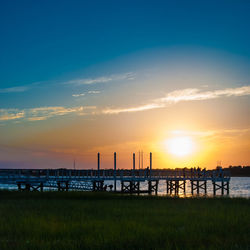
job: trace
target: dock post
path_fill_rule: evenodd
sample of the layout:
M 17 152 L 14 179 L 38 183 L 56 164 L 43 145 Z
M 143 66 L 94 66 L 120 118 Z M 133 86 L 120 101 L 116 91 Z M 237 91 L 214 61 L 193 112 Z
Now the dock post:
M 121 191 L 123 194 L 124 190 L 124 181 L 121 181 Z
M 227 181 L 227 195 L 229 195 L 229 181 Z
M 91 182 L 93 183 L 93 191 L 96 191 L 96 182 L 95 181 Z
M 98 151 L 97 158 L 97 164 L 98 166 L 97 165 L 98 169 L 98 180 L 100 177 L 100 154 Z
M 197 181 L 197 187 L 196 185 L 197 189 L 197 193 L 199 196 L 199 193 L 200 181 Z
M 158 187 L 159 181 L 157 180 L 155 184 L 156 185 L 155 188 L 155 193 L 157 196 L 158 191 Z
M 175 195 L 178 195 L 179 191 L 179 181 L 175 180 L 174 184 L 175 182 L 174 186 L 175 184 Z
M 40 185 L 40 191 L 43 192 L 43 182 L 41 182 Z
M 135 177 L 135 153 L 133 153 L 133 170 L 132 174 L 133 176 L 133 180 Z
M 207 181 L 204 182 L 205 196 L 207 193 Z
M 57 182 L 58 190 L 59 191 L 61 191 L 61 186 L 59 181 Z
M 152 192 L 152 184 L 150 179 L 148 182 L 148 193 L 151 194 Z
M 224 181 L 222 181 L 221 186 L 222 190 L 221 188 L 221 194 L 224 195 Z
M 194 192 L 192 191 L 194 191 L 193 184 L 193 180 L 191 180 L 191 190 L 192 196 Z
M 30 183 L 26 183 L 25 188 L 26 191 L 30 191 L 30 187 L 31 187 Z
M 183 183 L 183 192 L 185 196 L 186 193 L 186 180 L 184 180 Z
M 213 181 L 213 191 L 214 197 L 216 194 L 216 188 L 215 181 Z
M 132 194 L 134 190 L 134 183 L 135 182 L 131 181 L 129 183 L 129 190 L 130 194 Z
M 171 180 L 170 183 L 170 195 L 172 195 L 173 189 L 173 180 Z
M 117 187 L 116 186 L 116 152 L 114 152 L 114 191 L 116 192 Z

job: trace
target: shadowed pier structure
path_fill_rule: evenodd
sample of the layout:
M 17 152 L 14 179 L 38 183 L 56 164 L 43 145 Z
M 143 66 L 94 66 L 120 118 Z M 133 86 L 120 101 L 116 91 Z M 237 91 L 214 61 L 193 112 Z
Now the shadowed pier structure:
M 214 195 L 219 194 L 229 194 L 230 173 L 220 168 L 216 170 L 187 169 L 170 170 L 168 169 L 152 169 L 152 153 L 150 153 L 149 166 L 145 169 L 135 169 L 135 154 L 133 154 L 133 169 L 117 169 L 117 154 L 114 152 L 114 165 L 112 169 L 101 169 L 100 162 L 100 152 L 97 155 L 97 169 L 83 169 L 79 170 L 73 169 L 0 169 L 0 184 L 12 185 L 16 185 L 19 191 L 36 191 L 51 190 L 66 191 L 70 190 L 101 191 L 106 191 L 109 185 L 110 191 L 133 194 L 138 194 L 145 193 L 157 195 L 160 181 L 166 181 L 166 193 L 169 195 L 178 195 L 181 193 L 185 195 L 189 193 L 192 195 L 208 194 L 207 183 L 211 181 Z

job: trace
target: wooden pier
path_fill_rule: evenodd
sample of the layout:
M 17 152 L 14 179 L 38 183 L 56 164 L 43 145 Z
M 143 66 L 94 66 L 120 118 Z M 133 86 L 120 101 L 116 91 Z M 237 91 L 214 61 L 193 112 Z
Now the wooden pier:
M 100 162 L 100 153 L 97 154 L 97 169 L 86 169 L 82 170 L 68 169 L 0 169 L 0 185 L 15 185 L 19 191 L 35 191 L 54 190 L 63 191 L 74 190 L 97 191 L 109 191 L 133 194 L 139 194 L 143 193 L 154 194 L 158 194 L 159 184 L 160 181 L 166 183 L 166 194 L 171 195 L 177 195 L 181 194 L 186 195 L 190 194 L 193 195 L 208 194 L 207 183 L 211 181 L 213 189 L 212 195 L 222 194 L 221 195 L 229 194 L 230 173 L 220 168 L 216 170 L 187 169 L 170 170 L 168 169 L 152 169 L 152 153 L 150 153 L 150 166 L 145 169 L 135 169 L 135 154 L 133 154 L 133 169 L 117 169 L 116 160 L 117 156 L 114 152 L 114 165 L 112 169 L 101 169 Z M 141 187 L 144 183 L 144 188 Z

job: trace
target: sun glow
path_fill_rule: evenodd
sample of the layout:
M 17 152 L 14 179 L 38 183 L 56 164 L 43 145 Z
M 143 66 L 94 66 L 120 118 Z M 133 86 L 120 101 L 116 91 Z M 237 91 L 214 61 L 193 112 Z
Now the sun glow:
M 165 144 L 166 146 L 167 151 L 171 154 L 176 156 L 181 157 L 187 156 L 193 153 L 194 151 L 194 143 L 191 137 L 185 136 L 186 137 L 181 136 L 183 137 L 176 137 L 168 139 Z

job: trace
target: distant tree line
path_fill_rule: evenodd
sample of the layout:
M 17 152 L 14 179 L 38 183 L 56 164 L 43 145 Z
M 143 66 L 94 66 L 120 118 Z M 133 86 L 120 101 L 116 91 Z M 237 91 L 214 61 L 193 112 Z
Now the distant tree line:
M 250 177 L 250 166 L 240 166 L 242 165 L 236 166 L 231 166 L 231 164 L 228 168 L 224 168 L 222 169 L 229 170 L 231 172 L 231 176 L 238 177 Z

